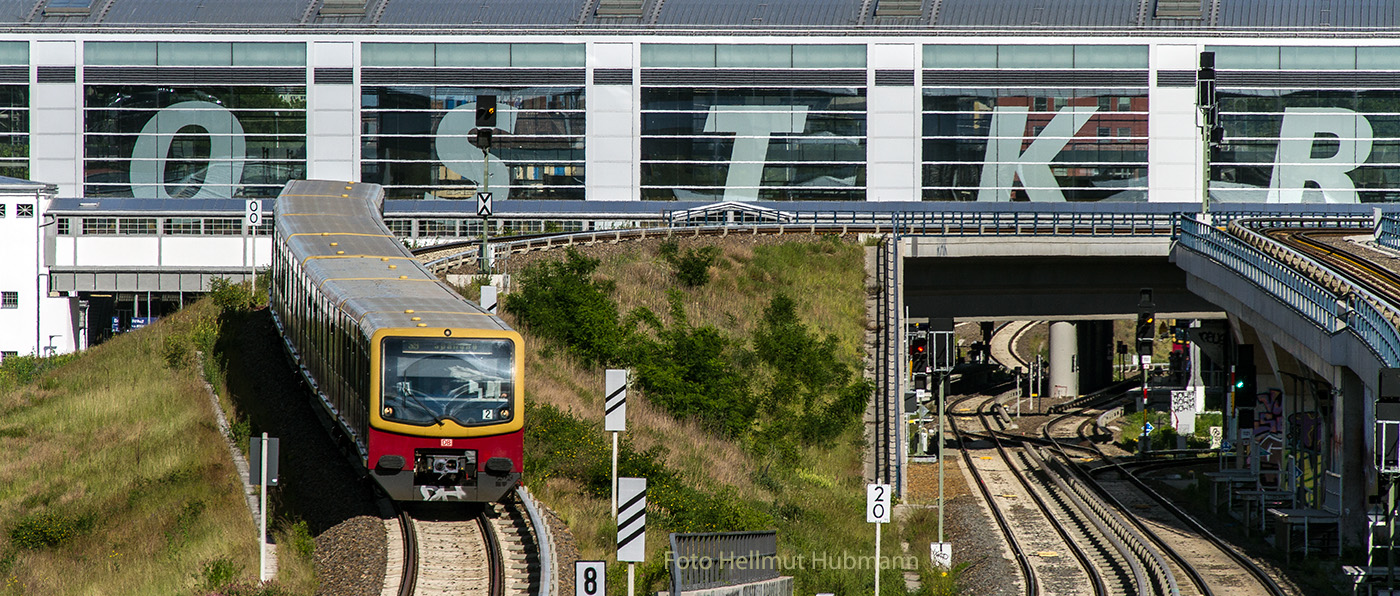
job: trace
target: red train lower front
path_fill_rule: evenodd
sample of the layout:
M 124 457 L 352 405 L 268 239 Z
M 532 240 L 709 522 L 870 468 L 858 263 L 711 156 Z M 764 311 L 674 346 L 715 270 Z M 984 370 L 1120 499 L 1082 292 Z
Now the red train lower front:
M 395 434 L 371 428 L 368 434 L 368 459 L 366 465 L 372 477 L 394 501 L 449 501 L 492 502 L 499 501 L 520 482 L 523 456 L 522 431 L 483 437 L 455 438 L 420 437 Z

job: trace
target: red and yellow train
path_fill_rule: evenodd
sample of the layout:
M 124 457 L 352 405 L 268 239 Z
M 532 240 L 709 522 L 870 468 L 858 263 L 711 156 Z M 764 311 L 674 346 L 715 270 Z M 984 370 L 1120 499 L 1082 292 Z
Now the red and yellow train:
M 461 297 L 420 265 L 382 222 L 383 189 L 379 185 L 333 181 L 289 181 L 276 203 L 270 303 L 286 347 L 326 412 L 354 446 L 367 473 L 394 501 L 501 501 L 520 483 L 522 469 L 523 357 L 521 336 L 500 319 Z

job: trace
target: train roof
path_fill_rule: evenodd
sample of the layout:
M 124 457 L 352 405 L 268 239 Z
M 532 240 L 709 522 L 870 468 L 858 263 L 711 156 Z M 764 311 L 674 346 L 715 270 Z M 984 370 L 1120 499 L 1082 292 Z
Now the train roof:
M 1400 26 L 1400 3 L 1377 0 L 997 0 L 657 0 L 473 0 L 446 2 L 439 0 L 240 0 L 229 2 L 194 2 L 187 0 L 0 0 L 0 26 L 49 29 L 66 28 L 106 30 L 123 27 L 159 26 L 174 31 L 204 32 L 212 28 L 301 28 L 368 29 L 401 28 L 482 32 L 486 29 L 653 30 L 708 28 L 796 33 L 825 28 L 843 34 L 891 31 L 1020 28 L 1043 29 L 1054 34 L 1077 29 L 1110 31 L 1128 35 L 1149 31 L 1210 33 L 1219 30 L 1293 30 L 1325 37 L 1343 29 L 1393 35 Z
M 384 192 L 380 185 L 335 181 L 289 181 L 276 203 L 275 221 L 278 242 L 285 240 L 292 257 L 303 266 L 306 276 L 330 300 L 360 324 L 367 336 L 382 328 L 457 328 L 509 330 L 505 323 L 459 295 L 426 270 L 384 226 L 381 215 Z

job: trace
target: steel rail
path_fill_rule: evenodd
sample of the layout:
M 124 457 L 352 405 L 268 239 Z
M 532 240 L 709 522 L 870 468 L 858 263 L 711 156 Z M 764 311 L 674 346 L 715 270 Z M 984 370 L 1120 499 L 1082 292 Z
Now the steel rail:
M 1038 596 L 1040 592 L 1038 578 L 1022 546 L 1005 515 L 996 505 L 990 490 L 975 466 L 965 443 L 964 436 L 955 423 L 950 426 L 961 448 L 959 449 L 969 473 L 973 475 L 976 484 L 991 512 L 994 520 L 1006 539 L 1026 581 L 1025 592 L 1027 596 Z M 965 398 L 953 403 L 960 404 L 973 398 Z
M 398 592 L 398 596 L 413 596 L 416 589 L 416 585 L 418 570 L 417 543 L 416 533 L 413 528 L 412 520 L 406 510 L 400 509 L 398 516 L 402 538 L 402 542 L 404 550 L 403 561 L 403 570 Z
M 1098 452 L 1101 460 L 1107 464 L 1091 471 L 1086 471 L 1066 455 L 1062 454 L 1075 470 L 1102 494 L 1107 493 L 1091 476 L 1107 469 L 1114 469 L 1120 472 L 1122 476 L 1151 499 L 1155 501 L 1243 568 L 1273 596 L 1287 596 L 1275 580 L 1250 559 L 1237 551 L 1228 543 L 1213 533 L 1169 499 L 1152 489 L 1124 464 L 1109 456 L 1091 442 L 1091 446 Z M 1198 586 L 1205 586 L 1204 581 L 1194 567 L 1183 563 L 1177 558 L 1178 562 Z M 1165 550 L 1175 559 L 1180 556 L 1175 550 L 1164 546 Z M 1076 413 L 1066 413 L 1063 418 L 1073 417 Z M 1202 588 L 1204 593 L 1211 594 L 1208 588 Z M 1137 523 L 1141 523 L 1135 516 L 1129 515 Z M 1115 504 L 1121 510 L 1126 511 L 1121 504 Z M 1159 540 L 1149 529 L 1148 534 Z
M 491 523 L 488 519 L 483 508 L 482 513 L 477 516 L 476 520 L 483 535 L 490 574 L 490 587 L 489 592 L 490 596 L 504 596 L 505 590 L 505 582 L 504 563 L 498 538 Z
M 1323 261 L 1340 261 L 1345 267 L 1333 270 L 1353 283 L 1364 287 L 1379 297 L 1388 298 L 1392 304 L 1400 303 L 1400 274 L 1374 264 L 1370 260 L 1355 253 L 1327 245 L 1313 236 L 1320 235 L 1353 235 L 1355 230 L 1313 230 L 1303 231 L 1287 229 L 1266 230 L 1266 235 L 1277 240 L 1286 245 L 1291 245 Z M 1352 269 L 1359 269 L 1360 273 Z
M 1169 594 L 1179 596 L 1180 592 L 1177 582 L 1161 552 L 1165 553 L 1186 574 L 1193 584 L 1206 596 L 1214 596 L 1201 573 L 1153 531 L 1090 475 L 1063 449 L 1064 445 L 1057 440 L 1054 446 L 1069 472 L 1088 488 L 1098 495 L 1099 499 L 1117 509 L 1121 516 L 1136 529 L 1135 539 L 1146 549 L 1149 541 L 1158 548 L 1144 557 L 1153 567 Z M 1040 429 L 1044 438 L 1053 439 L 1050 429 L 1058 423 L 1080 416 L 1089 409 L 1086 405 L 1072 413 L 1062 414 L 1049 421 Z M 1108 459 L 1091 440 L 1091 448 L 1097 451 L 1103 459 Z M 1081 424 L 1078 428 L 1082 439 L 1085 425 Z
M 1074 537 L 1070 536 L 1063 523 L 1056 523 L 1057 516 L 1035 485 L 1021 470 L 1014 458 L 993 432 L 989 420 L 988 405 L 996 403 L 995 399 L 983 401 L 978 410 L 979 422 L 988 433 L 996 450 L 1006 464 L 1008 469 L 1031 498 L 1041 513 L 1073 555 L 1089 579 L 1095 594 L 1102 596 L 1110 594 L 1103 575 L 1105 570 L 1094 564 L 1087 550 Z M 1084 515 L 1085 507 L 1068 494 L 1062 492 L 1057 499 L 1061 505 L 1060 509 L 1068 513 L 1075 509 L 1081 511 L 1081 519 L 1088 522 L 1088 526 L 1082 526 L 1086 531 L 1084 537 L 1094 539 L 1086 532 L 1090 526 L 1099 532 L 1100 536 L 1122 555 L 1125 551 L 1102 524 L 1092 516 Z M 1128 557 L 1123 558 L 1137 579 L 1141 579 L 1140 569 L 1134 566 Z M 1031 465 L 1039 467 L 1035 455 L 1024 455 Z M 978 477 L 978 485 L 985 485 L 980 473 L 969 464 L 970 469 Z M 990 498 L 987 503 L 995 512 L 1000 510 Z M 955 433 L 960 432 L 954 427 Z M 1028 448 L 1022 451 L 1028 453 Z

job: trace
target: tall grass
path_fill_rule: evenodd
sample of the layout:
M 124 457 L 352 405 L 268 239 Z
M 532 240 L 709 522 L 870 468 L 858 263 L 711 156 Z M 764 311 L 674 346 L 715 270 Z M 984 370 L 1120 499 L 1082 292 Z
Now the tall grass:
M 206 582 L 206 570 L 218 560 L 245 571 L 256 567 L 255 530 L 210 407 L 193 354 L 194 338 L 213 328 L 219 307 L 202 301 L 146 329 L 118 337 L 56 367 L 28 376 L 13 376 L 13 385 L 0 391 L 0 524 L 6 538 L 0 546 L 0 594 L 188 594 Z
M 832 592 L 849 595 L 868 593 L 873 586 L 873 568 L 846 568 L 845 558 L 873 555 L 874 529 L 864 521 L 863 436 L 858 424 L 818 445 L 797 445 L 794 453 L 774 454 L 745 435 L 729 441 L 696 420 L 675 419 L 634 391 L 629 394 L 625 450 L 653 453 L 666 468 L 698 492 L 718 496 L 760 517 L 734 514 L 738 525 L 755 523 L 779 530 L 780 552 L 789 565 L 782 574 L 796 577 L 796 593 Z M 817 337 L 834 336 L 837 357 L 855 370 L 862 368 L 865 302 L 863 247 L 838 240 L 795 241 L 768 245 L 721 241 L 706 283 L 691 286 L 677 279 L 671 254 L 700 254 L 709 241 L 683 240 L 675 250 L 642 244 L 604 255 L 596 276 L 615 283 L 612 294 L 622 313 L 644 306 L 672 325 L 669 291 L 679 292 L 686 319 L 694 326 L 709 325 L 745 342 L 763 325 L 764 312 L 779 293 L 792 297 L 799 318 Z M 586 427 L 570 437 L 577 453 L 600 454 L 585 461 L 569 460 L 568 466 L 605 466 L 611 440 L 602 430 L 602 371 L 559 347 L 533 337 L 526 331 L 527 396 L 536 404 L 551 404 Z M 605 488 L 600 492 L 593 474 L 530 473 L 525 481 L 566 519 L 584 559 L 613 559 L 616 533 Z M 648 562 L 639 566 L 639 590 L 665 589 L 664 553 L 669 542 L 662 527 L 674 513 L 668 510 L 648 524 Z M 887 570 L 881 592 L 886 595 L 905 594 L 900 573 Z M 882 546 L 885 554 L 900 552 L 900 530 L 889 528 Z M 625 590 L 625 566 L 613 564 L 609 577 L 611 590 Z M 771 380 L 772 370 L 759 367 L 755 384 Z M 946 593 L 953 580 L 940 575 L 941 587 L 925 593 Z M 539 432 L 527 427 L 527 459 L 531 447 Z

